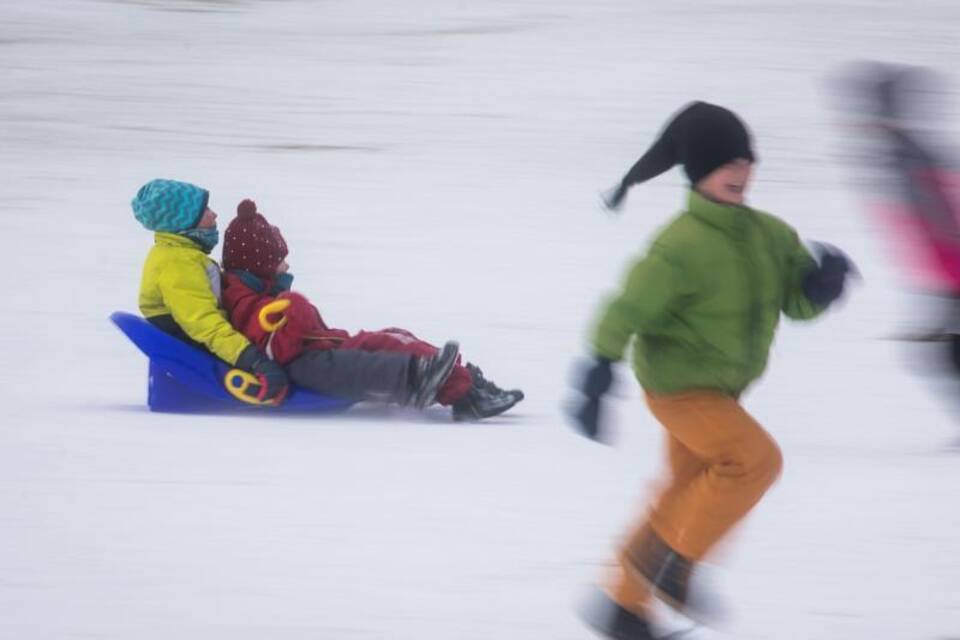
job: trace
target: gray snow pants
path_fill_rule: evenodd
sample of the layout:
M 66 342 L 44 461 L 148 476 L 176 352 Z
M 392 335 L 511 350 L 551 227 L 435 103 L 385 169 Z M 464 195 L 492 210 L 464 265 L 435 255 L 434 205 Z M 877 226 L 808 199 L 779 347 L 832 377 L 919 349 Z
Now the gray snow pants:
M 409 380 L 412 355 L 403 353 L 373 352 L 358 350 L 309 350 L 286 366 L 286 371 L 291 381 L 298 385 L 322 394 L 353 401 L 376 401 L 390 403 L 406 404 L 410 395 Z

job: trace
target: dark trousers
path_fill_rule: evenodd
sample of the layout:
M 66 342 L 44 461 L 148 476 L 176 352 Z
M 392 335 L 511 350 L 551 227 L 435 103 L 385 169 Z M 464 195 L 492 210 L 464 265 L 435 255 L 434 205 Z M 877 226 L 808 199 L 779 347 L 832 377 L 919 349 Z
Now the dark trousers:
M 341 343 L 338 348 L 346 350 L 362 350 L 366 351 L 407 353 L 422 357 L 431 357 L 438 354 L 439 349 L 406 330 L 397 328 L 390 328 L 377 331 L 362 331 Z M 438 391 L 437 402 L 445 406 L 453 405 L 469 392 L 473 384 L 472 376 L 462 364 L 459 355 L 450 375 Z
M 407 403 L 410 395 L 409 380 L 412 355 L 403 353 L 373 352 L 358 350 L 309 350 L 288 364 L 286 370 L 291 381 L 298 385 L 322 394 L 354 401 L 374 401 L 403 404 Z

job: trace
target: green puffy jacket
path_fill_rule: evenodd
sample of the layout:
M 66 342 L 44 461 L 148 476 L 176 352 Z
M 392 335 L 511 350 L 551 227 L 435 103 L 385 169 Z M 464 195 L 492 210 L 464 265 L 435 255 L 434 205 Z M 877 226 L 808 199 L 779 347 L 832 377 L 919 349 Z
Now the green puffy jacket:
M 244 336 L 233 328 L 220 304 L 220 273 L 218 265 L 205 254 L 193 240 L 173 233 L 156 232 L 155 244 L 147 256 L 144 266 L 139 296 L 139 308 L 146 319 L 168 314 L 191 339 L 205 346 L 214 354 L 229 364 L 235 364 L 240 354 L 250 343 Z
M 641 386 L 654 393 L 672 393 L 694 389 L 710 389 L 737 395 L 763 373 L 781 312 L 794 319 L 810 319 L 823 311 L 804 297 L 801 284 L 805 274 L 816 264 L 792 228 L 774 216 L 741 206 L 724 206 L 691 191 L 687 208 L 654 241 L 647 255 L 631 268 L 624 289 L 609 302 L 596 329 L 592 343 L 598 355 L 619 361 L 634 335 L 634 368 Z

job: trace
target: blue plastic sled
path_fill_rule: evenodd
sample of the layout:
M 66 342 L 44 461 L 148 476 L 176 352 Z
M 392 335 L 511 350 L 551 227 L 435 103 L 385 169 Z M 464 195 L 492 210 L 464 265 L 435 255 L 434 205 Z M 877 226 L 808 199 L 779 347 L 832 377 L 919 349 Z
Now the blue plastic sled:
M 148 405 L 152 412 L 211 413 L 239 410 L 298 411 L 326 412 L 343 410 L 354 404 L 350 401 L 324 396 L 292 385 L 285 401 L 280 406 L 266 408 L 244 403 L 230 394 L 225 387 L 224 378 L 231 368 L 220 360 L 158 329 L 140 316 L 119 311 L 111 314 L 110 320 L 149 358 Z

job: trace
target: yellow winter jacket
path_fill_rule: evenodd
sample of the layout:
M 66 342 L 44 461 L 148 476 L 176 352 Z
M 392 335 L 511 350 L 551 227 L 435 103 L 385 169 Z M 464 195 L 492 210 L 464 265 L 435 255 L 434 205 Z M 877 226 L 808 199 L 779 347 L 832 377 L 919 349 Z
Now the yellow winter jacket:
M 144 266 L 139 296 L 139 308 L 144 317 L 149 318 L 168 314 L 190 338 L 204 345 L 214 354 L 229 364 L 235 364 L 240 354 L 250 343 L 244 336 L 233 328 L 220 304 L 220 271 L 218 265 L 211 259 L 191 239 L 172 233 L 156 232 L 155 244 L 147 256 Z

